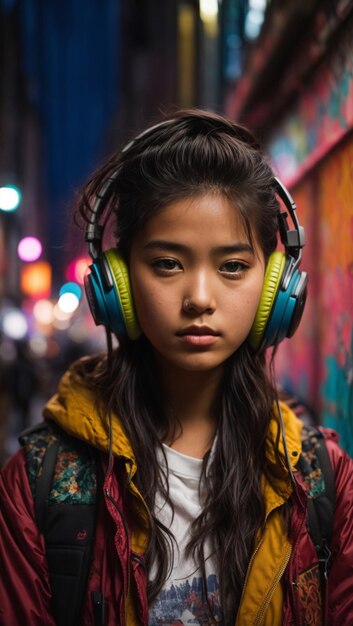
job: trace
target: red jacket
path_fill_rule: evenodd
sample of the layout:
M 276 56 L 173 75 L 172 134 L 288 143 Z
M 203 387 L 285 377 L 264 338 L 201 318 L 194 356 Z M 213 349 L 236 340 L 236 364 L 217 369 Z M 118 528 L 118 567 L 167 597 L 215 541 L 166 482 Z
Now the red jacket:
M 298 484 L 296 493 L 289 487 L 284 468 L 273 465 L 274 482 L 270 490 L 266 486 L 266 502 L 268 517 L 264 537 L 257 546 L 250 564 L 237 622 L 241 626 L 267 625 L 300 626 L 321 626 L 320 597 L 317 555 L 307 529 L 307 496 L 301 476 L 294 472 Z M 103 451 L 101 456 L 104 474 L 103 497 L 100 502 L 90 575 L 81 625 L 94 625 L 91 591 L 101 591 L 107 603 L 107 626 L 148 624 L 148 608 L 143 554 L 147 543 L 149 514 L 133 482 L 134 460 L 127 451 L 129 444 L 119 426 L 114 424 L 114 462 L 108 467 L 108 454 Z M 22 448 L 2 469 L 0 482 L 0 626 L 55 626 L 50 608 L 51 596 L 44 541 L 36 526 L 33 499 L 25 459 L 25 452 Z M 353 462 L 337 444 L 333 431 L 325 431 L 329 453 L 336 477 L 336 504 L 332 551 L 332 564 L 329 575 L 328 626 L 353 626 Z M 56 397 L 47 410 L 47 416 L 55 419 L 71 435 L 77 436 L 80 427 L 80 438 L 88 440 L 96 447 L 107 449 L 107 444 L 92 417 L 92 401 L 88 394 L 75 400 L 78 419 L 72 420 L 72 397 Z M 298 453 L 297 422 L 291 411 L 285 411 L 287 443 L 291 455 L 294 448 Z M 288 537 L 283 532 L 278 504 L 291 497 L 293 508 Z M 95 430 L 88 433 L 88 422 L 81 423 L 88 411 Z M 269 463 L 275 463 L 268 445 Z

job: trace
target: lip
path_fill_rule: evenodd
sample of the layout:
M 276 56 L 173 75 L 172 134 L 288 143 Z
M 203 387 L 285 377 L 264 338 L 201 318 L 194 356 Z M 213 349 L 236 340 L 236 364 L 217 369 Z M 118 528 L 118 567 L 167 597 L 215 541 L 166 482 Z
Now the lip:
M 218 332 L 211 328 L 207 326 L 203 325 L 192 325 L 183 329 L 176 334 L 179 336 L 185 336 L 189 335 L 200 336 L 218 336 L 219 334 Z
M 207 346 L 211 345 L 216 341 L 219 336 L 219 333 L 213 329 L 207 326 L 192 325 L 178 332 L 177 335 L 183 342 L 193 345 L 200 346 Z

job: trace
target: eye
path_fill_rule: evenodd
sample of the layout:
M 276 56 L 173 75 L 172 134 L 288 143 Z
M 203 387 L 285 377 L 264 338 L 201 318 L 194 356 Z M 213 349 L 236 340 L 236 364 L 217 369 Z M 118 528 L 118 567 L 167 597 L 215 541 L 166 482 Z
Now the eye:
M 230 260 L 222 264 L 219 271 L 224 275 L 233 279 L 241 278 L 244 273 L 248 270 L 248 265 L 242 262 L 235 260 Z
M 158 274 L 163 275 L 167 275 L 174 274 L 182 269 L 180 262 L 175 259 L 171 258 L 162 258 L 153 260 L 152 265 Z

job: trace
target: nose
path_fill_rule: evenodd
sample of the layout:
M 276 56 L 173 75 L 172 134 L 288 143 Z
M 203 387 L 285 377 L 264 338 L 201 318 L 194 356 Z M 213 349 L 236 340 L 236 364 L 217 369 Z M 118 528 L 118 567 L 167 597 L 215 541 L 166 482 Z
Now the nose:
M 186 286 L 182 307 L 185 312 L 189 313 L 200 314 L 206 312 L 211 313 L 215 310 L 216 306 L 215 298 L 212 287 L 212 282 L 207 276 L 205 272 L 198 272 Z

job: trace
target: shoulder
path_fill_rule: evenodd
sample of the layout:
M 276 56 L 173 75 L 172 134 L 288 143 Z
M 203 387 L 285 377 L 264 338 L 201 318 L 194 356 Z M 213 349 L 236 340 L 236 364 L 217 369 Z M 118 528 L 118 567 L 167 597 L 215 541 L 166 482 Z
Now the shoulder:
M 344 474 L 353 482 L 353 459 L 341 446 L 339 440 L 339 435 L 335 430 L 321 426 L 319 426 L 314 429 L 324 441 L 330 460 L 332 466 L 336 476 L 339 480 Z
M 34 509 L 34 501 L 29 481 L 27 469 L 26 458 L 23 448 L 20 448 L 17 452 L 12 455 L 6 462 L 1 469 L 0 474 L 0 534 L 2 537 L 5 525 L 8 529 L 9 534 L 13 526 L 26 527 L 28 540 L 33 539 L 34 531 L 30 524 L 30 520 L 34 520 L 35 516 Z
M 317 454 L 318 449 L 326 449 L 332 467 L 334 471 L 335 475 L 339 475 L 343 472 L 352 473 L 353 465 L 353 460 L 340 445 L 338 433 L 334 430 L 320 426 L 308 426 L 304 425 L 301 432 L 302 448 L 302 456 L 308 463 L 312 463 L 314 458 Z
M 326 492 L 335 503 L 335 508 L 339 519 L 342 515 L 348 515 L 353 521 L 353 460 L 339 444 L 338 434 L 333 430 L 320 426 L 318 427 L 304 427 L 302 431 L 302 453 L 298 467 L 303 476 L 308 495 L 315 498 Z M 327 458 L 325 462 L 325 453 Z
M 335 466 L 341 460 L 342 462 L 353 463 L 353 460 L 341 446 L 340 446 L 338 433 L 334 430 L 320 425 L 308 425 L 304 424 L 301 433 L 301 438 L 304 453 L 307 449 L 311 449 L 315 450 L 318 446 L 325 445 L 329 455 L 332 465 Z
M 337 499 L 339 499 L 342 493 L 344 498 L 351 499 L 353 505 L 353 460 L 344 449 L 340 446 L 338 433 L 332 429 L 320 427 L 320 431 L 325 439 L 326 444 L 331 463 L 334 471 L 337 494 Z
M 26 464 L 26 469 L 32 494 L 35 493 L 37 482 L 43 474 L 44 468 L 49 457 L 48 451 L 52 457 L 53 466 L 51 469 L 52 477 L 50 496 L 50 504 L 59 503 L 70 503 L 90 504 L 94 501 L 96 488 L 96 452 L 91 446 L 75 437 L 69 435 L 56 424 L 48 420 L 41 423 L 23 432 L 19 439 L 23 448 Z
M 31 496 L 31 491 L 29 487 L 26 465 L 26 459 L 23 448 L 21 448 L 9 458 L 0 469 L 0 497 L 2 501 L 7 492 L 11 498 L 18 493 L 26 497 L 27 495 Z

